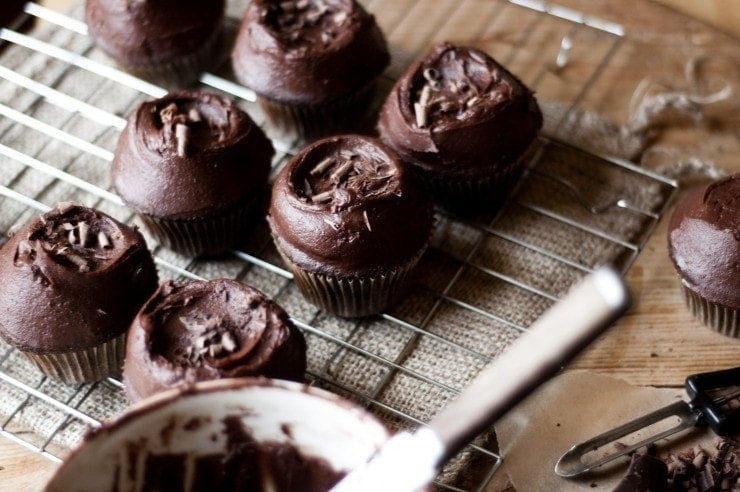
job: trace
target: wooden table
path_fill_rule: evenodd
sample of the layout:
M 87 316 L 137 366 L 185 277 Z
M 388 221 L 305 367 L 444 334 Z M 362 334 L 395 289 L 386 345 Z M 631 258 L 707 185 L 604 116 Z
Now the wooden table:
M 740 360 L 740 341 L 717 334 L 702 326 L 690 316 L 683 303 L 678 284 L 666 253 L 666 222 L 664 218 L 627 276 L 637 302 L 629 314 L 571 364 L 567 369 L 585 369 L 621 377 L 636 385 L 680 386 L 685 376 L 692 373 L 719 369 L 737 365 Z M 556 3 L 623 25 L 628 33 L 626 42 L 599 81 L 598 90 L 591 91 L 589 105 L 615 122 L 622 123 L 627 120 L 627 105 L 638 83 L 646 77 L 662 80 L 683 78 L 686 61 L 705 52 L 725 60 L 723 78 L 738 91 L 740 83 L 740 64 L 740 41 L 660 5 L 644 0 L 557 0 Z M 703 128 L 677 128 L 661 133 L 659 143 L 685 149 L 689 156 L 697 150 L 709 157 L 716 166 L 731 172 L 740 172 L 740 112 L 736 96 L 734 101 L 722 108 L 712 109 L 713 123 Z M 7 439 L 0 437 L 0 490 L 36 490 L 41 488 L 56 466 L 37 454 L 31 453 Z M 48 0 L 49 5 L 56 7 L 74 0 Z M 709 64 L 707 75 L 717 68 Z

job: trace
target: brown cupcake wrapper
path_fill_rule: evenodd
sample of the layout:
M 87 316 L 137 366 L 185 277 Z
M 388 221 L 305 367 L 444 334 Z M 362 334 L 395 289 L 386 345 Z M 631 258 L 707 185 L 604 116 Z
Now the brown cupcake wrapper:
M 714 330 L 724 335 L 736 338 L 740 338 L 740 309 L 732 309 L 709 301 L 696 293 L 685 285 L 682 285 L 685 300 L 691 313 L 705 325 Z
M 497 211 L 504 203 L 526 168 L 526 162 L 523 158 L 506 165 L 506 171 L 497 175 L 485 174 L 466 176 L 453 176 L 445 174 L 436 173 L 432 170 L 424 169 L 419 166 L 413 166 L 422 184 L 436 204 L 458 215 L 468 216 L 483 213 L 491 213 Z
M 42 372 L 48 376 L 68 384 L 75 384 L 98 381 L 110 376 L 114 376 L 120 374 L 125 354 L 126 338 L 126 332 L 98 346 L 72 352 L 58 353 L 45 353 L 23 352 Z
M 373 95 L 376 83 L 373 81 L 354 93 L 339 99 L 316 105 L 301 105 L 285 103 L 259 95 L 257 101 L 267 117 L 269 124 L 287 136 L 298 137 L 304 140 L 311 140 L 328 134 L 345 132 L 357 128 L 362 121 Z
M 202 72 L 216 64 L 214 60 L 222 39 L 222 30 L 218 30 L 203 45 L 199 50 L 183 56 L 179 56 L 167 62 L 143 65 L 128 65 L 124 63 L 118 62 L 119 68 L 133 75 L 170 89 L 183 88 L 192 84 Z
M 142 213 L 138 213 L 144 225 L 157 242 L 170 249 L 186 256 L 193 256 L 205 253 L 219 253 L 235 246 L 245 235 L 248 224 L 254 217 L 254 210 L 258 200 L 255 198 L 243 206 L 221 215 L 194 219 L 165 219 Z
M 340 277 L 310 272 L 293 263 L 278 247 L 278 251 L 285 262 L 294 275 L 294 281 L 304 296 L 314 304 L 324 310 L 343 317 L 360 317 L 378 314 L 387 308 L 397 297 L 403 289 L 408 274 L 418 262 L 427 247 L 426 243 L 417 254 L 407 263 L 385 274 L 376 276 L 358 277 Z

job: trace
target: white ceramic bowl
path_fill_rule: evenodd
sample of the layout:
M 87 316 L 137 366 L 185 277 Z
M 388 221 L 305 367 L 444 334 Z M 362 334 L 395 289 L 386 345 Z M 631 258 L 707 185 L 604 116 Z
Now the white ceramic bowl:
M 326 391 L 295 383 L 262 379 L 232 379 L 199 383 L 187 389 L 164 392 L 142 402 L 118 418 L 92 433 L 72 452 L 47 485 L 47 491 L 146 491 L 155 476 L 161 481 L 163 476 L 172 489 L 192 490 L 218 490 L 212 479 L 208 488 L 192 489 L 203 465 L 199 461 L 213 464 L 213 456 L 228 456 L 236 442 L 257 449 L 281 449 L 280 453 L 256 453 L 251 460 L 258 462 L 261 485 L 253 485 L 254 478 L 232 477 L 240 490 L 270 490 L 270 483 L 280 483 L 284 476 L 298 473 L 296 480 L 310 481 L 314 478 L 303 468 L 287 470 L 286 462 L 293 464 L 296 450 L 301 463 L 319 463 L 341 474 L 368 460 L 388 438 L 388 432 L 376 418 L 360 407 Z M 306 483 L 295 490 L 320 490 Z M 244 453 L 237 457 L 244 466 Z M 264 460 L 272 461 L 265 469 Z

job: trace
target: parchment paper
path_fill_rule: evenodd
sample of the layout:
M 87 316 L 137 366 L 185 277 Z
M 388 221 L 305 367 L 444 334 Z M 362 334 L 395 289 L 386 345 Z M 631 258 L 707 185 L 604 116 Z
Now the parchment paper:
M 487 490 L 504 490 L 512 486 L 518 491 L 611 491 L 625 474 L 629 458 L 622 458 L 614 465 L 590 472 L 578 479 L 563 479 L 553 472 L 558 458 L 573 445 L 595 436 L 623 423 L 681 399 L 688 398 L 682 388 L 635 387 L 620 379 L 585 371 L 574 371 L 564 373 L 543 386 L 498 422 L 495 428 L 504 462 Z M 713 455 L 716 436 L 708 429 L 699 428 L 676 436 L 670 440 L 661 441 L 657 449 L 658 456 L 665 457 L 670 452 L 682 452 L 697 444 Z

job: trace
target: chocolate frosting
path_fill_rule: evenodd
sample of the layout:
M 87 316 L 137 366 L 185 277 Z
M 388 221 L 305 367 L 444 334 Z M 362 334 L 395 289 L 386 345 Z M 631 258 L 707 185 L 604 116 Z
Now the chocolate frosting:
M 137 211 L 162 218 L 185 219 L 213 215 L 251 200 L 266 185 L 274 149 L 262 130 L 241 110 L 232 102 L 218 95 L 201 92 L 178 92 L 160 99 L 140 104 L 131 116 L 119 139 L 112 167 L 113 185 L 125 203 Z
M 381 109 L 378 127 L 381 139 L 399 153 L 402 159 L 434 172 L 458 175 L 473 175 L 488 171 L 493 163 L 507 164 L 516 160 L 533 141 L 542 125 L 542 116 L 533 93 L 518 79 L 484 52 L 470 47 L 459 47 L 444 43 L 435 47 L 411 65 L 397 81 Z
M 0 251 L 0 327 L 0 333 L 8 342 L 24 351 L 43 353 L 65 352 L 99 345 L 124 333 L 140 307 L 157 286 L 157 273 L 151 256 L 139 232 L 94 209 L 68 204 L 61 205 L 36 219 L 12 236 Z
M 201 48 L 220 28 L 224 16 L 225 0 L 210 0 L 206 2 L 199 0 L 87 0 L 85 15 L 90 35 L 98 47 L 114 59 L 127 65 L 135 65 L 165 62 L 182 55 L 187 55 Z
M 254 288 L 233 280 L 219 279 L 208 281 L 165 282 L 145 304 L 134 321 L 129 332 L 123 375 L 127 395 L 131 401 L 136 401 L 174 386 L 227 377 L 262 376 L 299 381 L 303 379 L 306 366 L 306 344 L 302 333 L 292 324 L 285 311 Z
M 306 270 L 340 276 L 359 276 L 379 274 L 405 264 L 425 247 L 432 229 L 433 215 L 431 204 L 419 190 L 411 174 L 405 171 L 393 152 L 376 139 L 362 136 L 344 135 L 321 140 L 303 149 L 281 171 L 274 182 L 268 219 L 276 245 L 295 263 Z
M 668 239 L 669 255 L 684 284 L 693 291 L 710 301 L 734 309 L 740 309 L 740 172 L 708 185 L 694 189 L 677 205 L 668 225 Z
M 267 98 L 294 104 L 317 104 L 337 99 L 361 89 L 382 73 L 390 59 L 385 40 L 372 15 L 368 14 L 355 0 L 288 0 L 277 2 L 269 0 L 253 0 L 248 6 L 239 31 L 232 54 L 232 61 L 235 73 L 240 82 Z

